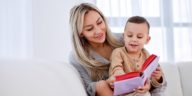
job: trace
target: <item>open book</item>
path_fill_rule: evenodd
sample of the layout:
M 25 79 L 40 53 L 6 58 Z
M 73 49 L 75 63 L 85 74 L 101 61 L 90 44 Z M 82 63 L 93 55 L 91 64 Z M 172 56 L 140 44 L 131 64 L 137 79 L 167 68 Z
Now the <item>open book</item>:
M 132 91 L 140 86 L 144 86 L 145 82 L 149 77 L 150 79 L 150 77 L 154 70 L 155 71 L 158 66 L 159 57 L 153 54 L 149 56 L 144 63 L 142 67 L 140 72 L 132 72 L 124 74 L 125 75 L 116 76 L 116 81 L 114 83 L 114 94 L 115 96 L 127 93 L 134 92 Z

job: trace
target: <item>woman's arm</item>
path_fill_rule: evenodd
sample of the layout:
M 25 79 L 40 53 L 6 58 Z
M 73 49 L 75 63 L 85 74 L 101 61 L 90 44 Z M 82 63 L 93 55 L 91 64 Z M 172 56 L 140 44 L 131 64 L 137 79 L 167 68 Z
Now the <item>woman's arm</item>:
M 85 68 L 77 62 L 78 61 L 74 59 L 76 58 L 71 54 L 70 55 L 70 62 L 78 71 L 80 75 L 84 85 L 84 87 L 86 90 L 88 96 L 112 96 L 113 93 L 110 87 L 109 86 L 108 82 L 106 80 L 102 80 L 96 81 L 94 82 L 91 78 L 91 76 L 90 76 Z
M 150 91 L 151 95 L 152 96 L 164 96 L 164 93 L 167 86 L 167 83 L 163 75 L 163 82 L 160 86 L 156 87 L 155 88 L 152 84 L 152 87 Z

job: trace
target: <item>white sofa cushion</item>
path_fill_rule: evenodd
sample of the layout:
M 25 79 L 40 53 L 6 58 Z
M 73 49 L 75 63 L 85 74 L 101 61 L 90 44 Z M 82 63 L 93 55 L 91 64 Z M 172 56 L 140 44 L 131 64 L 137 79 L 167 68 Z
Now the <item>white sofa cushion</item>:
M 77 72 L 72 66 L 67 63 L 56 62 L 40 60 L 0 60 L 0 96 L 86 96 L 86 94 L 81 81 Z
M 191 89 L 192 85 L 191 81 L 192 83 L 192 70 L 191 72 L 192 68 L 192 62 L 179 62 L 181 63 L 177 63 L 178 68 L 179 70 L 181 82 L 182 87 L 183 91 L 183 95 L 186 96 L 192 96 L 192 90 Z
M 183 93 L 181 87 L 180 81 L 180 77 L 178 69 L 176 65 L 168 63 L 160 63 L 163 71 L 165 75 L 165 77 L 167 81 L 167 87 L 165 92 L 165 96 L 183 96 Z M 188 96 L 190 95 L 186 95 L 184 96 Z

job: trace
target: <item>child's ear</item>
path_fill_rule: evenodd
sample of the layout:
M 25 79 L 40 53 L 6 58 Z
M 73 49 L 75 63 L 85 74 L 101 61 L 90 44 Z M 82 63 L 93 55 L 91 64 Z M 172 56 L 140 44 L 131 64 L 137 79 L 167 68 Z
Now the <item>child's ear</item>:
M 151 39 L 151 37 L 149 35 L 146 42 L 147 45 Z

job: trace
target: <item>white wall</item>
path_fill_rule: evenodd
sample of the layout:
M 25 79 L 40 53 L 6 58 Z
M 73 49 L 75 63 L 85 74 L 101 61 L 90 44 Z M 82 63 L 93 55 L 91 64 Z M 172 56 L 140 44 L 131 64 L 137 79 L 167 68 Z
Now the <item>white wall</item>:
M 32 41 L 32 1 L 30 0 L 0 0 L 0 58 L 31 58 L 32 56 L 32 51 L 33 50 Z
M 33 24 L 34 40 L 33 44 L 34 48 L 34 57 L 39 58 L 57 60 L 61 61 L 66 60 L 64 61 L 68 60 L 68 56 L 71 49 L 71 43 L 70 36 L 71 34 L 69 30 L 69 12 L 72 7 L 77 4 L 84 1 L 80 0 L 33 0 L 32 4 L 33 16 Z M 92 1 L 89 2 L 93 2 L 93 0 Z

